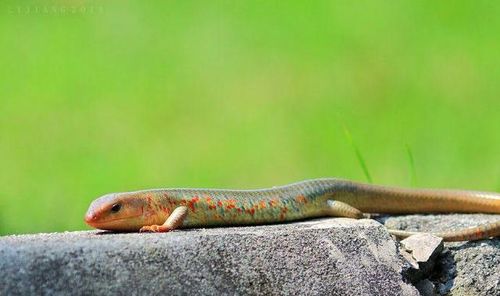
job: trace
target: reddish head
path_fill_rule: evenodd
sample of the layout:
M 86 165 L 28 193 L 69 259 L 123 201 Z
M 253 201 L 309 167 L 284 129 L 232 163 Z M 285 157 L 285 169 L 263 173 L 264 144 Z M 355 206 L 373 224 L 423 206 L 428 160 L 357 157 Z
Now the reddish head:
M 90 226 L 99 229 L 117 231 L 134 231 L 138 230 L 150 221 L 145 221 L 143 213 L 149 210 L 149 205 L 139 193 L 130 192 L 132 193 L 114 193 L 105 195 L 93 201 L 90 206 L 85 216 L 84 221 Z

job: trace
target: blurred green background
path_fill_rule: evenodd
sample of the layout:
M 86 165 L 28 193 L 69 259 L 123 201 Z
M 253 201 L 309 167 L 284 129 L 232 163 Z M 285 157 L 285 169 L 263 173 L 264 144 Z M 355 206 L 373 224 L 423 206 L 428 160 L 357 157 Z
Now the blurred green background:
M 162 187 L 213 187 L 256 188 L 282 184 L 309 178 L 331 176 L 366 181 L 362 168 L 344 132 L 345 125 L 363 155 L 374 183 L 411 187 L 411 167 L 406 148 L 410 146 L 415 162 L 416 186 L 461 188 L 500 191 L 500 1 L 460 1 L 436 3 L 432 1 L 217 1 L 62 1 L 6 1 L 0 3 L 0 234 L 87 229 L 82 219 L 89 203 L 103 193 Z

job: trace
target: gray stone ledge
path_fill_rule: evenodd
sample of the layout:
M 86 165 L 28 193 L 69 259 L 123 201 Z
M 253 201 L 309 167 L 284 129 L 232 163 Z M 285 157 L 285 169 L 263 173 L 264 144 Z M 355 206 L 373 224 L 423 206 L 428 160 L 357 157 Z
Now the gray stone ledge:
M 161 234 L 105 234 L 95 231 L 6 236 L 0 238 L 0 295 L 105 295 L 109 294 L 140 295 L 160 294 L 165 295 L 339 295 L 419 295 L 414 287 L 404 282 L 401 274 L 404 261 L 398 253 L 396 244 L 380 224 L 372 220 L 321 219 L 297 223 L 247 227 L 215 228 L 184 230 Z

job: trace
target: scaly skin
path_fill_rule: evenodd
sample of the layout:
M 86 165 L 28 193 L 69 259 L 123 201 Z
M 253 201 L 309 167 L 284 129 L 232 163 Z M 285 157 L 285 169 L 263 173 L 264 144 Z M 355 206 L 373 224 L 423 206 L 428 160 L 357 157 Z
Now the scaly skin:
M 500 194 L 470 191 L 429 189 L 406 189 L 378 186 L 337 179 L 316 179 L 268 189 L 253 190 L 183 189 L 161 189 L 109 194 L 99 198 L 92 203 L 85 218 L 86 223 L 98 229 L 118 231 L 143 231 L 164 232 L 178 228 L 276 223 L 300 220 L 314 217 L 337 216 L 361 218 L 362 212 L 373 213 L 440 213 L 455 212 L 470 213 L 474 212 L 491 213 L 500 213 Z M 500 235 L 500 222 L 454 232 L 436 233 L 446 240 L 474 240 Z M 414 234 L 406 231 L 390 230 L 393 234 L 400 238 Z

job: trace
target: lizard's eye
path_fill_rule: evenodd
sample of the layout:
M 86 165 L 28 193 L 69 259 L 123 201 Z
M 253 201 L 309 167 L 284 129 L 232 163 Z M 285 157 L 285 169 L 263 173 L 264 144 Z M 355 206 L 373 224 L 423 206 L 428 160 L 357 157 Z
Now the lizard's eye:
M 117 213 L 121 208 L 121 204 L 117 204 L 119 203 L 115 204 L 114 203 L 112 207 L 111 208 L 111 212 L 113 213 Z

